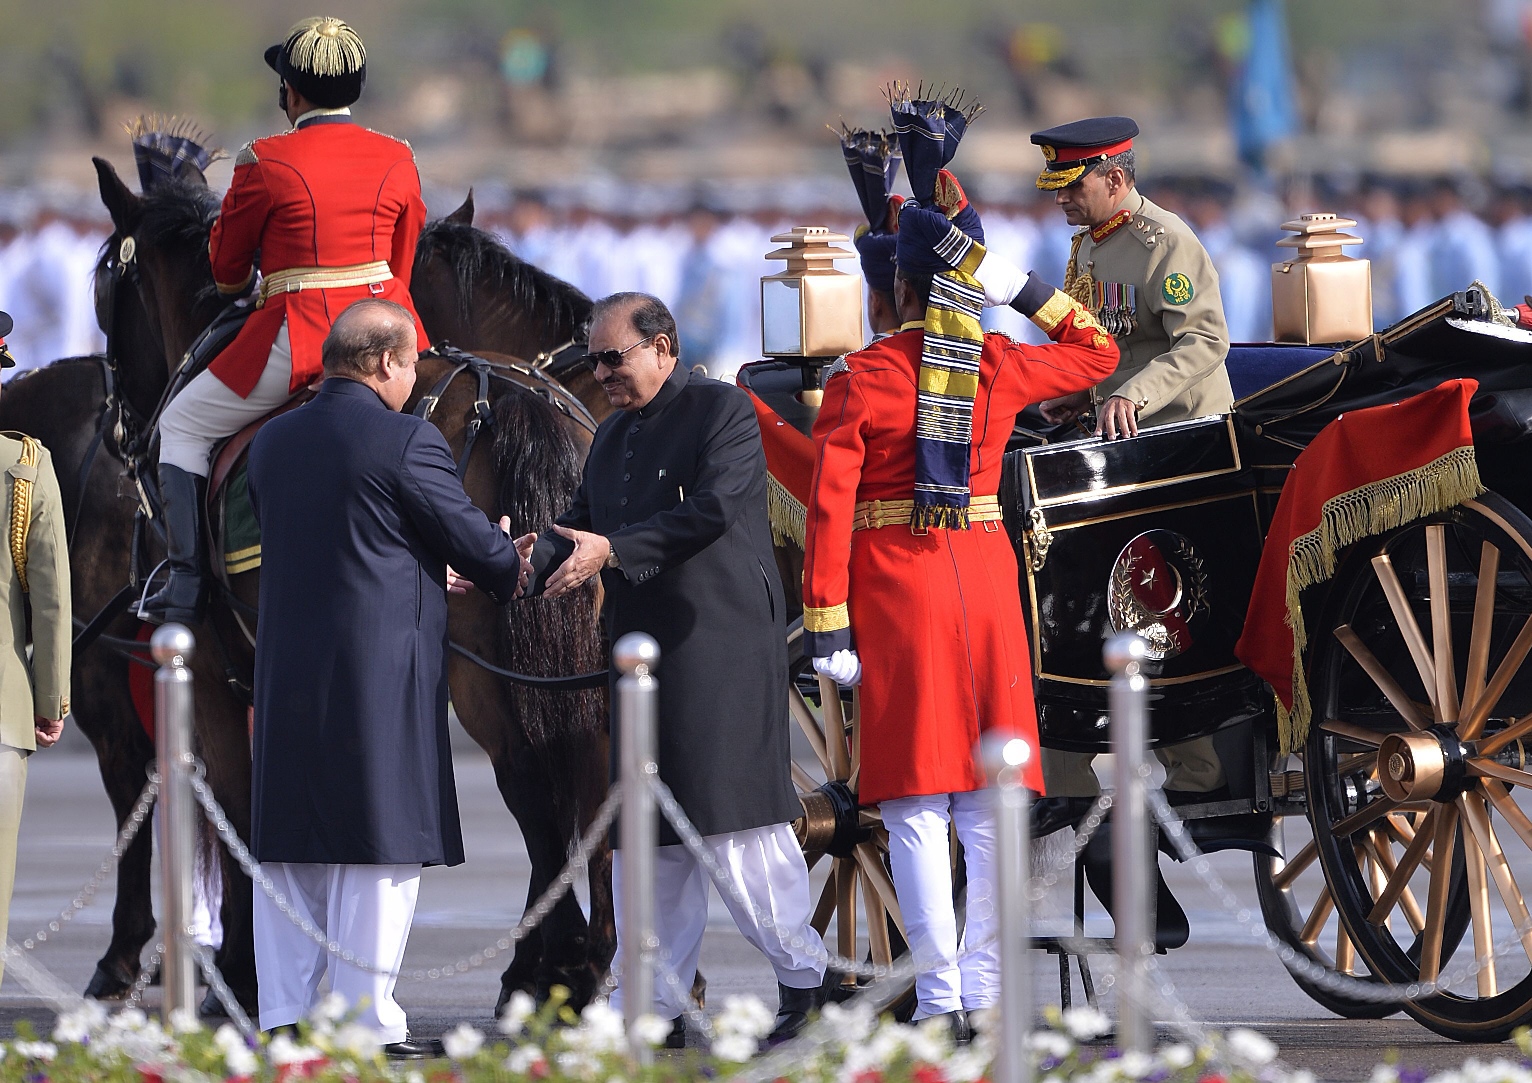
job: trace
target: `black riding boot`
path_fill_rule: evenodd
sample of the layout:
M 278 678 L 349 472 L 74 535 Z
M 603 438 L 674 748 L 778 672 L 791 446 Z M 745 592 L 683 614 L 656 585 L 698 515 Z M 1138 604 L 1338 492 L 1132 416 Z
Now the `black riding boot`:
M 201 618 L 205 602 L 205 566 L 201 541 L 201 519 L 207 484 L 206 479 L 189 473 L 175 466 L 162 463 L 158 471 L 168 555 L 169 576 L 165 586 L 144 601 L 140 618 L 157 624 L 174 623 L 193 624 Z

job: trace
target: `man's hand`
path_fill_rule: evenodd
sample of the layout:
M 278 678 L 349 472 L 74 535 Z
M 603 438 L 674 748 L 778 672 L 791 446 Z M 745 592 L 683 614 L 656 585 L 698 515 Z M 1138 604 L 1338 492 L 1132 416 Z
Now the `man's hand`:
M 1106 400 L 1099 412 L 1096 435 L 1103 436 L 1107 439 L 1118 439 L 1138 435 L 1137 409 L 1131 401 L 1121 396 L 1112 396 Z
M 36 743 L 39 748 L 45 748 L 53 746 L 60 739 L 64 724 L 63 719 L 50 719 L 37 714 L 34 718 L 34 726 Z
M 469 580 L 458 573 L 449 565 L 446 570 L 446 585 L 447 593 L 452 594 L 463 595 L 474 589 L 474 584 Z
M 1072 421 L 1087 409 L 1090 404 L 1089 392 L 1082 391 L 1057 398 L 1043 401 L 1038 406 L 1045 420 L 1052 424 L 1062 424 Z
M 555 525 L 553 529 L 556 533 L 575 542 L 575 549 L 567 559 L 550 577 L 544 590 L 544 597 L 554 598 L 574 590 L 601 571 L 612 550 L 610 541 L 604 536 L 598 534 Z
M 839 685 L 845 687 L 850 687 L 860 684 L 862 669 L 858 654 L 854 649 L 839 650 L 826 657 L 816 657 L 812 659 L 812 665 L 816 672 L 829 677 Z
M 530 556 L 535 546 L 538 536 L 535 532 L 526 534 L 515 539 L 513 543 L 521 559 L 521 567 L 517 589 L 513 597 L 521 597 L 524 593 L 533 571 Z M 502 517 L 501 524 L 503 529 L 509 534 L 509 517 Z

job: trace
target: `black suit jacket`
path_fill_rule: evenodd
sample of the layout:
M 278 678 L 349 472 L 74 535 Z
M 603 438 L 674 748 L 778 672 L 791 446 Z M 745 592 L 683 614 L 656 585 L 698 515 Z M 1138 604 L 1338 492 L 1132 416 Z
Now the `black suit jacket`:
M 622 568 L 603 572 L 604 613 L 612 643 L 629 631 L 646 631 L 660 643 L 658 763 L 661 776 L 702 834 L 717 834 L 790 821 L 802 813 L 790 781 L 784 595 L 774 559 L 768 519 L 765 457 L 753 408 L 743 390 L 676 367 L 654 400 L 638 412 L 617 412 L 603 421 L 594 438 L 574 504 L 557 522 L 609 537 Z M 572 550 L 572 543 L 551 532 L 541 535 L 533 559 L 538 587 Z M 661 826 L 662 845 L 678 841 L 668 827 Z M 614 766 L 619 734 L 613 725 Z
M 465 495 L 446 441 L 429 422 L 390 410 L 371 389 L 353 380 L 331 378 L 313 401 L 266 424 L 251 446 L 249 490 L 262 532 L 262 570 L 255 675 L 253 851 L 261 861 L 378 864 L 458 864 L 463 852 L 447 730 L 447 608 L 444 570 L 449 562 L 498 602 L 515 593 L 520 563 L 512 543 Z

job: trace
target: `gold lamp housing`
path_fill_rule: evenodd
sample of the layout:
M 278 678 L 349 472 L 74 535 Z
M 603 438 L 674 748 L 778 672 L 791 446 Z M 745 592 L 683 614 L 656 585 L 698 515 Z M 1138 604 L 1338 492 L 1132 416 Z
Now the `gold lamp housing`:
M 763 355 L 774 357 L 831 358 L 863 348 L 863 297 L 861 276 L 836 270 L 833 261 L 856 258 L 855 252 L 835 246 L 851 239 L 822 226 L 800 226 L 771 238 L 772 242 L 786 246 L 767 253 L 765 260 L 786 260 L 785 270 L 761 278 Z
M 1373 334 L 1370 262 L 1345 256 L 1342 247 L 1364 243 L 1361 238 L 1340 232 L 1358 224 L 1331 213 L 1313 213 L 1283 224 L 1281 228 L 1297 235 L 1279 240 L 1276 246 L 1297 249 L 1290 261 L 1271 265 L 1274 337 L 1277 342 L 1330 343 L 1355 341 Z

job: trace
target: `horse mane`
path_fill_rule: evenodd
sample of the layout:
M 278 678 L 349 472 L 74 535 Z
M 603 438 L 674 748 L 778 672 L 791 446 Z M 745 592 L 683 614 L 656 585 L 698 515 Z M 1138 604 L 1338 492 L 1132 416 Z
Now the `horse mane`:
M 452 272 L 459 301 L 459 316 L 465 324 L 472 324 L 476 288 L 490 290 L 522 309 L 540 334 L 553 339 L 572 337 L 582 329 L 590 317 L 592 302 L 580 289 L 520 258 L 494 236 L 469 224 L 442 218 L 429 223 L 419 236 L 414 266 L 417 273 L 432 257 L 441 260 Z
M 162 250 L 171 248 L 188 249 L 205 256 L 212 227 L 219 215 L 221 199 L 208 185 L 179 179 L 166 179 L 141 197 L 139 219 L 132 233 L 136 243 L 141 248 Z M 108 262 L 117 256 L 121 239 L 115 230 L 98 252 L 96 273 L 104 271 Z M 205 284 L 196 299 L 215 289 L 209 265 Z

